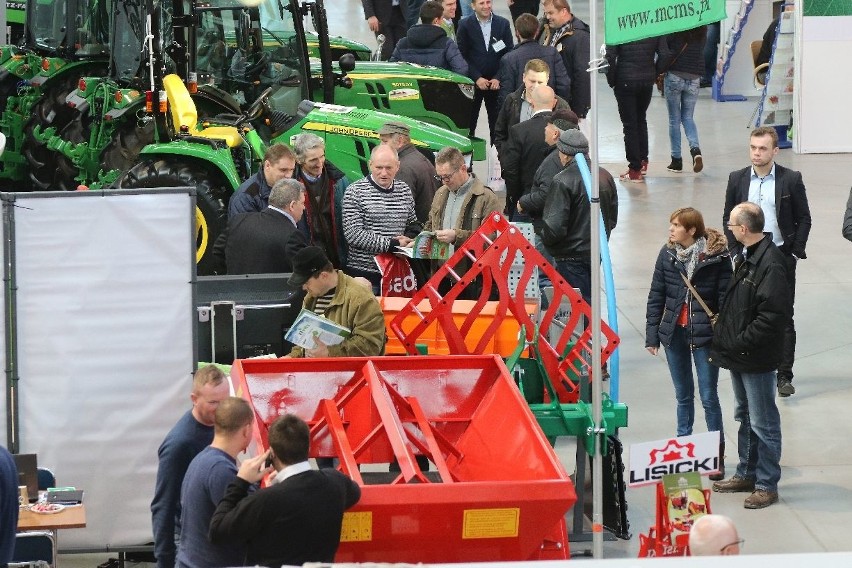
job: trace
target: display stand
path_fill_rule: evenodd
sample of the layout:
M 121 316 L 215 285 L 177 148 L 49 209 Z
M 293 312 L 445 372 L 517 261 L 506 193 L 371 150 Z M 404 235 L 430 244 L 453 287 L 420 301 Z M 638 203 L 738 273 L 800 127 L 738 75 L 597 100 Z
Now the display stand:
M 794 11 L 784 11 L 780 16 L 766 76 L 765 84 L 758 104 L 754 126 L 766 125 L 774 127 L 778 133 L 778 147 L 784 149 L 793 146 L 787 135 L 787 130 L 791 123 L 794 101 Z
M 689 556 L 689 530 L 696 518 L 711 513 L 710 504 L 710 490 L 702 487 L 701 478 L 698 473 L 693 472 L 686 474 L 678 474 L 666 475 L 656 488 L 656 521 L 647 534 L 640 534 L 640 546 L 639 557 L 678 556 Z
M 735 101 L 742 101 L 747 100 L 745 96 L 737 94 L 723 94 L 724 87 L 727 74 L 730 69 L 733 57 L 754 4 L 754 0 L 742 0 L 740 6 L 739 10 L 734 20 L 730 36 L 722 48 L 722 52 L 717 63 L 717 71 L 713 78 L 712 93 L 713 99 L 720 102 Z

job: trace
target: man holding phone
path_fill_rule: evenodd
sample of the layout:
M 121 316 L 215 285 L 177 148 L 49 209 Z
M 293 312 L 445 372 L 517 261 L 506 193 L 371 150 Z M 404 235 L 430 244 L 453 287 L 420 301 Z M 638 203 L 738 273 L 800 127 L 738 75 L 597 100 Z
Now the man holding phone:
M 235 479 L 237 472 L 237 456 L 245 450 L 250 442 L 254 415 L 252 408 L 243 398 L 229 397 L 220 403 L 215 412 L 213 442 L 193 459 L 184 478 L 181 491 L 181 523 L 182 529 L 175 565 L 180 568 L 212 568 L 242 565 L 245 554 L 243 547 L 234 543 L 211 544 L 208 538 L 210 520 L 229 483 Z
M 308 461 L 310 438 L 309 428 L 303 420 L 292 414 L 278 417 L 269 428 L 269 451 L 242 462 L 236 478 L 228 487 L 212 518 L 209 536 L 212 543 L 234 543 L 246 546 L 246 565 L 276 566 L 287 565 L 299 566 L 307 562 L 332 563 L 340 540 L 343 512 L 358 503 L 361 493 L 358 485 L 335 469 L 313 470 Z M 249 488 L 272 471 L 276 471 L 272 486 L 250 495 Z M 266 462 L 269 457 L 273 463 L 270 467 Z

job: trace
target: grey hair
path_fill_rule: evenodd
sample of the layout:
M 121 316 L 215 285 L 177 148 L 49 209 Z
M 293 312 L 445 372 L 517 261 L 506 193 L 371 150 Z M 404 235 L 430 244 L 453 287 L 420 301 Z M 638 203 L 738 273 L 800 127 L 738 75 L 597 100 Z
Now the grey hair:
M 284 210 L 293 202 L 299 200 L 301 194 L 304 189 L 303 185 L 299 181 L 288 178 L 280 180 L 272 187 L 269 198 L 269 205 Z
M 312 133 L 302 133 L 295 137 L 293 141 L 293 148 L 297 161 L 301 162 L 306 156 L 309 151 L 318 148 L 325 148 L 325 141 L 320 137 Z

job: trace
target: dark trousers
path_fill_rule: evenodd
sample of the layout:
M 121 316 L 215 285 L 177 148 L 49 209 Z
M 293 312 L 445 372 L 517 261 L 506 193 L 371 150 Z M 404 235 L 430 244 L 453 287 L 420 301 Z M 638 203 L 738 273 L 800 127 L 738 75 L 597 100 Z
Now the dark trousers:
M 406 36 L 408 28 L 406 18 L 399 6 L 394 6 L 392 9 L 390 20 L 386 22 L 381 20 L 378 35 L 381 34 L 385 36 L 385 41 L 382 47 L 380 58 L 385 61 L 390 58 L 397 43 Z
M 705 63 L 705 71 L 704 80 L 708 82 L 712 82 L 712 78 L 716 71 L 718 52 L 718 46 L 720 39 L 720 22 L 708 24 L 706 41 L 703 54 Z
M 473 103 L 470 131 L 470 136 L 475 136 L 480 110 L 484 101 L 486 109 L 489 128 L 489 141 L 494 140 L 494 130 L 499 112 L 499 108 L 498 99 L 499 91 L 495 90 L 481 90 L 476 87 Z
M 590 263 L 580 260 L 568 259 L 555 259 L 555 267 L 557 271 L 567 282 L 571 287 L 579 289 L 581 295 L 588 304 L 591 304 L 591 267 Z
M 540 1 L 538 0 L 515 0 L 513 4 L 509 8 L 511 14 L 513 26 L 515 21 L 522 13 L 530 13 L 538 18 Z
M 648 159 L 649 149 L 647 120 L 646 113 L 651 101 L 653 93 L 653 84 L 635 83 L 617 83 L 614 90 L 619 113 L 623 126 L 625 149 L 626 157 L 631 170 L 640 170 L 642 161 Z
M 794 363 L 796 339 L 796 334 L 793 317 L 793 311 L 795 295 L 795 288 L 797 259 L 792 254 L 785 255 L 787 271 L 787 283 L 790 293 L 790 318 L 785 329 L 782 348 L 782 358 L 777 371 L 777 380 L 793 380 L 793 373 L 792 368 Z

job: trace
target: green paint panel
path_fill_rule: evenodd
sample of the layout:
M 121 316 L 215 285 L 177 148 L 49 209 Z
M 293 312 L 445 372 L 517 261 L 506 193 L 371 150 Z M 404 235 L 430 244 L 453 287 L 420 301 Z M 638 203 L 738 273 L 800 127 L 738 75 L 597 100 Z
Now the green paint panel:
M 804 0 L 803 7 L 803 16 L 845 16 L 852 15 L 852 0 Z
M 640 2 L 633 0 L 606 0 L 605 42 L 610 45 L 617 45 L 641 39 L 660 36 L 709 24 L 726 18 L 726 0 L 644 0 Z

